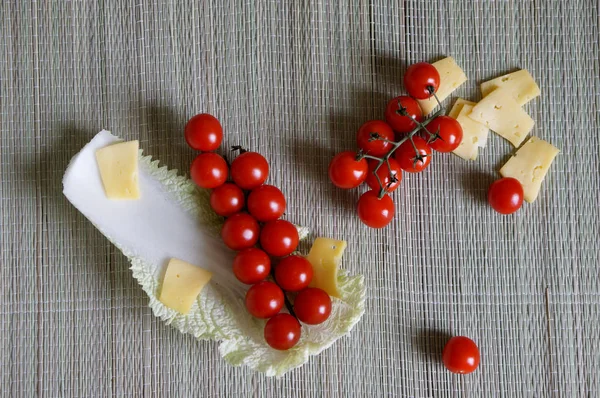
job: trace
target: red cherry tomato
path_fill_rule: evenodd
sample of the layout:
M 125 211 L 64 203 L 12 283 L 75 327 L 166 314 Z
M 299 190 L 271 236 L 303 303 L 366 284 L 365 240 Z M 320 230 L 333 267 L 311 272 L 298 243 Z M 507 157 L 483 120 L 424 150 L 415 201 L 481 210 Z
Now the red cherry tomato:
M 506 177 L 498 180 L 491 184 L 488 193 L 488 201 L 494 210 L 502 214 L 511 214 L 517 211 L 522 206 L 524 193 L 521 183 L 515 178 Z
M 275 220 L 279 218 L 284 214 L 286 207 L 286 201 L 284 195 L 277 187 L 270 185 L 262 185 L 252 190 L 248 198 L 248 210 L 259 222 L 266 222 Z
M 239 252 L 234 259 L 233 264 L 233 271 L 237 279 L 241 282 L 247 284 L 255 284 L 265 279 L 269 275 L 271 268 L 271 262 L 269 256 L 262 250 L 255 248 L 248 248 Z
M 253 246 L 257 243 L 259 236 L 260 228 L 257 221 L 251 215 L 244 213 L 237 213 L 225 220 L 221 232 L 221 237 L 226 245 L 233 250 L 242 250 Z
M 304 257 L 296 255 L 292 255 L 284 258 L 277 265 L 275 269 L 275 279 L 280 287 L 285 291 L 294 292 L 300 291 L 308 286 L 312 279 L 313 275 L 313 269 L 311 263 Z
M 357 153 L 350 151 L 346 151 L 338 154 L 330 162 L 328 171 L 329 177 L 333 184 L 338 187 L 344 189 L 350 189 L 355 188 L 364 182 L 368 174 L 368 164 L 366 159 L 356 160 Z
M 301 326 L 297 319 L 291 315 L 286 313 L 281 313 L 272 317 L 265 325 L 264 334 L 265 341 L 273 348 L 279 350 L 287 350 L 296 345 L 300 338 L 301 334 Z
M 440 84 L 440 75 L 436 68 L 430 64 L 425 62 L 421 62 L 412 65 L 408 68 L 404 76 L 404 84 L 410 96 L 421 100 L 429 98 L 432 94 L 436 92 Z
M 319 288 L 306 288 L 297 295 L 294 301 L 294 311 L 299 320 L 307 324 L 314 325 L 324 322 L 330 316 L 332 303 L 330 296 L 323 290 Z
M 463 137 L 463 131 L 461 125 L 454 119 L 448 116 L 438 116 L 431 121 L 426 127 L 426 128 L 429 133 L 434 135 L 428 141 L 430 147 L 439 152 L 451 152 L 459 146 Z
M 247 292 L 245 298 L 246 307 L 250 314 L 258 318 L 266 319 L 272 317 L 280 311 L 284 304 L 284 294 L 280 287 L 274 283 L 269 281 L 262 281 L 252 286 Z
M 379 137 L 390 141 L 394 141 L 395 137 L 393 130 L 387 123 L 379 120 L 372 120 L 363 124 L 358 131 L 357 136 L 357 144 L 360 149 L 373 156 L 381 157 L 387 154 L 394 145 L 381 139 L 372 139 L 372 134 L 375 133 L 379 135 Z
M 371 190 L 364 193 L 359 199 L 357 206 L 358 215 L 361 221 L 366 225 L 372 228 L 382 228 L 389 224 L 395 215 L 395 209 L 393 201 L 386 193 L 380 200 L 379 198 L 379 190 Z
M 212 209 L 220 216 L 228 217 L 239 212 L 243 209 L 245 201 L 244 193 L 237 185 L 230 183 L 226 183 L 212 190 L 210 197 L 210 204 Z
M 260 243 L 263 250 L 272 256 L 278 257 L 287 256 L 297 249 L 299 241 L 298 229 L 290 222 L 283 220 L 274 220 L 266 223 L 262 228 L 260 236 Z
M 416 100 L 407 96 L 399 96 L 388 102 L 385 113 L 385 118 L 388 124 L 396 131 L 402 133 L 407 133 L 415 129 L 417 126 L 413 119 L 414 119 L 420 122 L 423 120 L 423 116 L 421 108 Z M 405 109 L 409 116 L 405 116 L 400 113 L 401 109 Z
M 215 153 L 202 153 L 193 160 L 191 167 L 191 178 L 197 185 L 203 188 L 215 188 L 221 185 L 226 181 L 228 174 L 228 169 L 226 161 L 219 155 Z
M 402 178 L 402 171 L 397 161 L 393 158 L 389 158 L 389 164 L 391 167 L 391 171 L 397 181 L 391 182 L 388 164 L 385 162 L 380 166 L 376 173 L 379 177 L 383 187 L 387 189 L 387 192 L 393 192 L 399 185 Z M 381 188 L 373 171 L 379 162 L 374 160 L 369 160 L 369 175 L 366 181 L 368 186 L 375 191 L 379 191 Z
M 414 148 L 410 140 L 406 141 L 398 147 L 398 149 L 394 152 L 394 156 L 401 168 L 406 171 L 415 173 L 423 171 L 429 164 L 431 160 L 431 149 L 425 140 L 417 136 L 413 136 Z M 414 147 L 416 147 L 417 151 L 416 153 Z
M 255 152 L 244 152 L 234 159 L 231 165 L 231 176 L 234 182 L 241 188 L 247 190 L 251 190 L 263 184 L 267 178 L 269 171 L 268 161 L 261 155 Z
M 196 115 L 189 120 L 185 127 L 185 139 L 190 147 L 196 150 L 208 152 L 216 150 L 222 142 L 223 134 L 222 127 L 218 120 L 213 116 L 206 113 Z
M 480 362 L 480 355 L 479 350 L 474 341 L 464 336 L 456 336 L 451 338 L 443 349 L 442 358 L 444 364 L 447 369 L 453 373 L 466 374 L 472 373 L 478 366 Z

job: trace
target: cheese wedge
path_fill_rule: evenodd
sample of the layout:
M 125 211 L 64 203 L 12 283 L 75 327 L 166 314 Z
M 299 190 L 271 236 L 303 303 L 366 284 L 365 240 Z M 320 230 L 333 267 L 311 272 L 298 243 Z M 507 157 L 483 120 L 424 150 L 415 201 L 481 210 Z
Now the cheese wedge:
M 440 75 L 440 85 L 437 90 L 436 94 L 440 102 L 447 98 L 451 93 L 464 83 L 466 82 L 467 78 L 464 72 L 456 63 L 452 57 L 448 57 L 431 64 L 436 68 Z M 437 106 L 437 102 L 433 96 L 424 100 L 417 100 L 423 112 L 423 115 L 427 115 L 433 111 Z
M 480 87 L 483 97 L 485 97 L 497 88 L 504 88 L 515 100 L 521 106 L 540 95 L 540 88 L 527 70 L 523 69 L 512 73 L 507 74 L 491 80 L 482 83 Z
M 506 163 L 499 171 L 503 177 L 511 177 L 519 180 L 523 187 L 524 193 L 524 200 L 531 203 L 537 198 L 542 183 L 547 173 L 549 168 L 559 151 L 560 150 L 549 143 L 536 137 L 531 137 Z
M 313 268 L 313 277 L 310 286 L 322 289 L 331 296 L 339 298 L 340 294 L 338 287 L 337 275 L 342 256 L 347 245 L 345 241 L 319 237 L 315 240 L 307 257 Z
M 460 112 L 456 119 L 463 129 L 463 138 L 458 148 L 453 151 L 454 154 L 466 160 L 476 160 L 478 153 L 478 148 L 485 146 L 485 143 L 489 132 L 488 128 L 468 117 L 474 106 L 464 103 Z
M 138 183 L 138 159 L 139 141 L 133 141 L 116 143 L 97 150 L 95 154 L 102 181 L 106 195 L 109 199 L 139 199 L 140 195 Z
M 508 92 L 501 88 L 497 88 L 473 107 L 472 111 L 469 115 L 470 118 L 484 125 L 509 141 L 517 148 L 525 139 L 534 126 L 534 120 L 528 115 Z
M 212 273 L 203 269 L 178 259 L 172 258 L 169 262 L 163 282 L 161 293 L 159 299 L 164 305 L 184 315 L 189 312 L 194 302 L 204 287 L 211 279 Z
M 467 104 L 472 106 L 476 105 L 476 103 L 471 101 L 466 100 L 462 98 L 458 98 L 455 102 L 452 108 L 448 114 L 448 116 L 454 119 L 456 119 L 462 109 L 463 105 Z

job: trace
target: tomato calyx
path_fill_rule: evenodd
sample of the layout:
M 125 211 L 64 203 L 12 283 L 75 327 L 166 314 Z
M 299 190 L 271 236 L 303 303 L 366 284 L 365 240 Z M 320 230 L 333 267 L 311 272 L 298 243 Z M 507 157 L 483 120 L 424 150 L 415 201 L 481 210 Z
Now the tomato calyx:
M 240 145 L 233 145 L 235 146 L 231 146 L 231 151 L 236 152 L 234 151 L 239 151 L 239 154 L 242 154 L 248 152 L 245 148 Z

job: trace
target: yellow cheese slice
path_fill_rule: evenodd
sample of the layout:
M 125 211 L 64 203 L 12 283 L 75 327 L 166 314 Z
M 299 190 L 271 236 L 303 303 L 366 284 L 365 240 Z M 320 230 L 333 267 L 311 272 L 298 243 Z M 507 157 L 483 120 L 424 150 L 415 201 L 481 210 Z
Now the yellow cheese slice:
M 523 187 L 524 193 L 524 200 L 531 203 L 537 198 L 540 188 L 549 168 L 560 149 L 558 149 L 549 143 L 536 137 L 531 137 L 506 163 L 499 171 L 503 177 L 511 177 L 519 180 Z
M 471 101 L 466 100 L 462 98 L 458 98 L 455 102 L 452 108 L 448 114 L 448 116 L 454 119 L 456 119 L 462 109 L 463 105 L 467 104 L 472 106 L 476 105 L 476 103 Z
M 137 140 L 134 141 L 116 143 L 100 149 L 96 150 L 96 158 L 105 192 L 108 199 L 139 199 L 140 195 L 138 181 L 138 154 L 139 144 Z
M 194 302 L 203 288 L 211 279 L 212 273 L 203 269 L 181 260 L 173 258 L 169 262 L 165 275 L 159 299 L 164 305 L 182 314 L 187 314 L 190 310 Z
M 440 85 L 437 90 L 436 94 L 440 102 L 447 98 L 450 94 L 465 82 L 466 82 L 467 78 L 464 72 L 456 63 L 452 57 L 448 57 L 431 64 L 436 68 L 440 75 Z M 433 111 L 437 106 L 437 102 L 433 96 L 424 100 L 417 100 L 423 112 L 423 115 L 427 115 Z
M 474 106 L 464 103 L 456 119 L 463 129 L 463 138 L 458 148 L 453 151 L 453 153 L 466 160 L 476 160 L 478 153 L 478 148 L 485 146 L 485 143 L 489 132 L 488 128 L 468 117 Z
M 497 88 L 502 88 L 509 92 L 520 106 L 521 106 L 540 95 L 540 88 L 527 70 L 523 69 L 512 73 L 507 74 L 491 80 L 482 83 L 481 86 L 482 95 L 485 97 Z
M 313 277 L 310 286 L 322 289 L 331 296 L 339 298 L 340 294 L 338 289 L 337 278 L 338 271 L 342 256 L 347 245 L 345 241 L 319 237 L 315 241 L 307 257 L 313 268 Z
M 509 141 L 517 148 L 525 139 L 534 126 L 534 120 L 528 115 L 508 92 L 501 88 L 497 88 L 473 107 L 472 111 L 469 115 L 470 118 L 484 125 Z

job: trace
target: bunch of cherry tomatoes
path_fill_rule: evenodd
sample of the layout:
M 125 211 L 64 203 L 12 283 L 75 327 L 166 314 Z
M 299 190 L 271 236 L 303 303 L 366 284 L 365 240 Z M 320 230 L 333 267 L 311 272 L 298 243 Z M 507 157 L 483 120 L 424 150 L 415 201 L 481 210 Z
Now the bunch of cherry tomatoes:
M 280 350 L 286 350 L 292 347 L 299 341 L 301 334 L 300 320 L 306 324 L 320 324 L 329 317 L 331 310 L 331 297 L 322 289 L 309 287 L 313 274 L 312 264 L 305 258 L 294 254 L 299 242 L 298 230 L 295 225 L 281 218 L 286 208 L 286 198 L 276 186 L 264 184 L 269 174 L 269 163 L 260 153 L 246 151 L 240 147 L 233 147 L 239 154 L 229 165 L 225 159 L 215 152 L 222 142 L 223 134 L 221 125 L 216 118 L 208 114 L 199 114 L 190 119 L 185 128 L 185 139 L 190 147 L 201 152 L 193 161 L 191 167 L 191 178 L 199 187 L 211 189 L 210 204 L 215 213 L 226 218 L 222 227 L 221 236 L 225 244 L 233 250 L 238 251 L 233 263 L 233 271 L 238 280 L 251 286 L 246 294 L 245 305 L 250 314 L 258 318 L 267 319 L 264 331 L 264 338 L 271 347 Z M 293 305 L 289 302 L 286 292 L 295 294 Z M 289 313 L 281 312 L 285 304 Z M 279 262 L 273 267 L 273 259 Z

